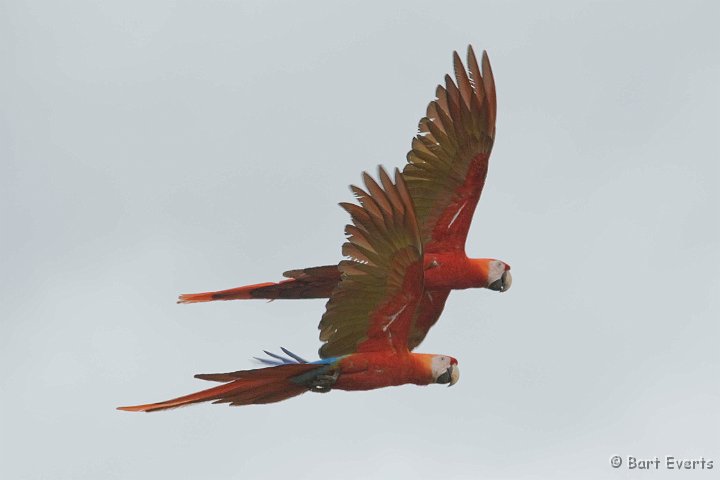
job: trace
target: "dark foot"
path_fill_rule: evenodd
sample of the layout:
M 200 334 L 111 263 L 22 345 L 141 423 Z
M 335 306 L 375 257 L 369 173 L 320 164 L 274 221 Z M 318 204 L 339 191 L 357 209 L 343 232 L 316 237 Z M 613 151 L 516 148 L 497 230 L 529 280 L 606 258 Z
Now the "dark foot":
M 330 391 L 337 380 L 340 372 L 336 371 L 330 375 L 318 375 L 309 386 L 310 390 L 315 392 L 322 393 L 326 393 Z

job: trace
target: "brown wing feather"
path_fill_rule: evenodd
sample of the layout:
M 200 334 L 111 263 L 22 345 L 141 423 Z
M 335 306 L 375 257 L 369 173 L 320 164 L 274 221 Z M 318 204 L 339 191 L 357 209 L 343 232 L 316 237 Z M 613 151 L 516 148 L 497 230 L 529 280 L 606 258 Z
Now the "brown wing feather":
M 408 350 L 408 338 L 414 314 L 423 290 L 423 258 L 422 243 L 411 197 L 400 171 L 395 171 L 395 184 L 381 167 L 378 183 L 366 174 L 362 175 L 367 191 L 356 187 L 351 187 L 361 205 L 341 204 L 350 214 L 353 224 L 346 227 L 347 242 L 343 246 L 343 254 L 351 258 L 340 263 L 341 281 L 329 300 L 319 326 L 321 340 L 325 342 L 319 351 L 322 359 L 357 352 L 388 350 Z
M 472 217 L 486 178 L 488 162 L 495 136 L 496 104 L 495 85 L 487 54 L 483 51 L 482 64 L 482 74 L 472 48 L 468 46 L 468 70 L 464 67 L 457 53 L 453 55 L 456 84 L 450 76 L 445 76 L 445 86 L 438 86 L 436 92 L 437 98 L 428 105 L 426 116 L 419 121 L 419 134 L 413 139 L 412 148 L 407 157 L 408 163 L 404 169 L 403 174 L 414 202 L 426 252 L 463 250 Z

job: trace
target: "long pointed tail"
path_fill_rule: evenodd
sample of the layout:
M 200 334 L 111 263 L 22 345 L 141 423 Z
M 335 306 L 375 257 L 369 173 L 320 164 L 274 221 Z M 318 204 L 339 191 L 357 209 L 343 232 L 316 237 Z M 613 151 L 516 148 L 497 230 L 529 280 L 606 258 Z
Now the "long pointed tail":
M 215 387 L 162 402 L 132 406 L 118 407 L 118 410 L 151 412 L 184 406 L 190 404 L 211 401 L 215 403 L 228 403 L 233 406 L 238 405 L 263 404 L 281 401 L 301 394 L 308 391 L 310 382 L 319 375 L 323 375 L 333 367 L 326 364 L 293 363 L 258 369 L 219 374 L 198 374 L 195 378 L 217 381 L 230 382 Z
M 259 294 L 262 289 L 267 287 L 278 286 L 286 282 L 293 282 L 293 280 L 287 280 L 277 283 L 268 282 L 250 285 L 224 290 L 212 292 L 207 292 L 188 294 L 183 294 L 179 295 L 177 303 L 195 303 L 219 300 L 237 300 L 242 299 L 265 298 L 261 296 L 254 296 L 253 293 Z
M 336 265 L 327 265 L 329 266 L 313 267 L 285 272 L 284 276 L 289 278 L 276 283 L 268 282 L 244 286 L 220 291 L 189 294 L 181 294 L 177 303 L 194 303 L 221 300 L 256 299 L 293 299 L 316 298 L 328 298 L 337 284 L 340 280 L 340 273 Z

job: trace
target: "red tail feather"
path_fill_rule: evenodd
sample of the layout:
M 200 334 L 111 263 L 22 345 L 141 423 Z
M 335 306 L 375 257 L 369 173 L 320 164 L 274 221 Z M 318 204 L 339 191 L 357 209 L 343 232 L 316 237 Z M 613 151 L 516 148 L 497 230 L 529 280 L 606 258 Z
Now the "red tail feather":
M 337 284 L 340 280 L 340 272 L 335 264 L 330 266 L 313 267 L 285 272 L 284 276 L 291 278 L 276 283 L 268 282 L 244 286 L 220 291 L 189 294 L 181 294 L 177 303 L 194 303 L 221 300 L 256 299 L 290 299 L 313 298 L 328 298 Z
M 195 303 L 219 300 L 231 300 L 244 299 L 263 298 L 259 297 L 253 296 L 253 291 L 265 287 L 273 286 L 278 284 L 270 282 L 256 284 L 230 289 L 213 292 L 208 292 L 189 294 L 181 294 L 178 298 L 178 303 Z
M 223 375 L 236 379 L 228 383 L 198 392 L 162 402 L 134 406 L 118 407 L 118 410 L 148 412 L 169 409 L 196 403 L 210 401 L 214 403 L 229 403 L 233 405 L 263 404 L 281 401 L 301 394 L 308 390 L 307 386 L 293 382 L 292 378 L 315 369 L 324 369 L 316 364 L 288 364 L 265 368 L 223 374 L 208 374 L 208 376 Z

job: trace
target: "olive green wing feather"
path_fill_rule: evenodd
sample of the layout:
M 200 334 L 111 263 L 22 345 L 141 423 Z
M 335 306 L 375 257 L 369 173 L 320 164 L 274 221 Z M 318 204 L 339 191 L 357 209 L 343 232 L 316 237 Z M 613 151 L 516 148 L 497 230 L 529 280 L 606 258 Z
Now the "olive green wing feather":
M 343 254 L 351 259 L 340 262 L 341 280 L 329 300 L 319 326 L 321 339 L 324 343 L 320 350 L 321 359 L 357 352 L 392 350 L 408 350 L 408 337 L 416 309 L 423 291 L 423 247 L 411 197 L 402 175 L 396 169 L 394 184 L 382 167 L 379 174 L 380 185 L 367 174 L 363 175 L 366 190 L 353 186 L 352 190 L 361 205 L 345 203 L 340 204 L 351 214 L 352 224 L 346 226 L 347 241 L 343 246 Z
M 458 55 L 454 52 L 455 82 L 449 75 L 445 76 L 445 86 L 438 86 L 436 92 L 437 98 L 428 105 L 426 116 L 419 121 L 419 134 L 412 140 L 412 149 L 407 156 L 408 163 L 402 171 L 413 199 L 426 252 L 440 251 L 463 250 L 473 214 L 483 188 L 495 135 L 496 111 L 496 94 L 494 80 L 487 53 L 483 51 L 482 70 L 471 47 L 468 47 L 468 69 L 464 67 Z

